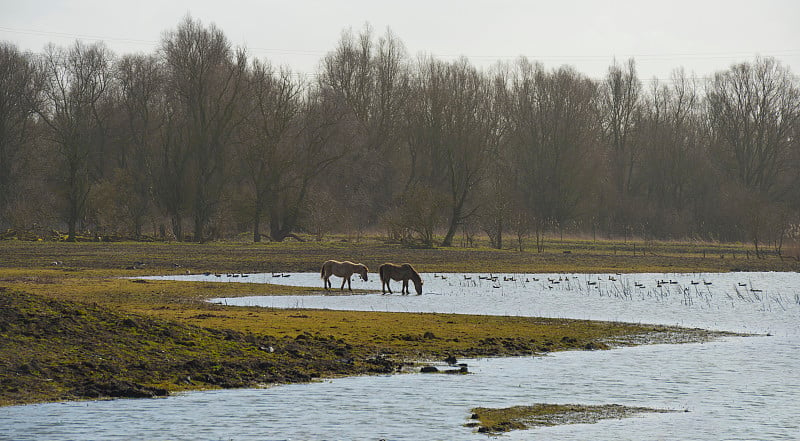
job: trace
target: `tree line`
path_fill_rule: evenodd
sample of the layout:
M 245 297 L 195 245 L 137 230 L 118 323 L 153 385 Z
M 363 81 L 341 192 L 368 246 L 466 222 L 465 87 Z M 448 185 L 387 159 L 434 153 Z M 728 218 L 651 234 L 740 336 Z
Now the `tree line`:
M 249 56 L 244 48 L 235 48 L 220 29 L 187 16 L 175 29 L 164 33 L 156 52 L 116 56 L 101 43 L 46 47 L 40 54 L 25 53 L 9 43 L 0 43 L 0 228 L 66 230 L 69 241 L 81 234 L 160 237 L 201 242 L 248 232 L 254 241 L 280 241 L 304 231 L 319 237 L 330 232 L 383 231 L 390 239 L 428 246 L 470 242 L 475 234 L 486 234 L 494 247 L 524 247 L 530 238 L 540 252 L 546 235 L 580 234 L 597 236 L 750 241 L 758 251 L 770 246 L 779 251 L 784 241 L 796 237 L 800 207 L 800 82 L 790 69 L 771 57 L 739 63 L 702 81 L 677 68 L 668 80 L 641 81 L 634 60 L 612 63 L 603 79 L 591 79 L 568 65 L 550 69 L 527 57 L 481 70 L 464 58 L 448 62 L 429 56 L 411 57 L 391 30 L 377 37 L 368 26 L 359 32 L 345 31 L 311 77 Z

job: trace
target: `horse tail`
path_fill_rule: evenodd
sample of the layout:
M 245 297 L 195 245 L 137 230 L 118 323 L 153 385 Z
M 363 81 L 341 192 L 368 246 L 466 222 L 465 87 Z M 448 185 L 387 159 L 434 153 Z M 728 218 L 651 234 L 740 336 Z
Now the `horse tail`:
M 327 262 L 324 262 L 321 268 L 321 278 L 323 278 L 324 280 L 325 275 Z
M 387 266 L 388 265 L 384 264 L 379 267 L 379 276 L 382 282 L 386 280 L 386 276 Z

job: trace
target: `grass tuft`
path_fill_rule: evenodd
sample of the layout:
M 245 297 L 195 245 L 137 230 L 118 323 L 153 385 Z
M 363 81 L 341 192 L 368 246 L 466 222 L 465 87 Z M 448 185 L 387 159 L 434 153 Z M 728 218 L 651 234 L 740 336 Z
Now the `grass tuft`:
M 474 422 L 465 424 L 469 427 L 477 427 L 480 433 L 497 434 L 514 430 L 523 430 L 533 428 L 569 424 L 590 424 L 606 419 L 620 419 L 642 413 L 661 413 L 678 412 L 671 410 L 624 406 L 616 404 L 598 405 L 556 404 L 545 404 L 541 403 L 530 406 L 516 406 L 505 408 L 473 408 L 471 418 Z

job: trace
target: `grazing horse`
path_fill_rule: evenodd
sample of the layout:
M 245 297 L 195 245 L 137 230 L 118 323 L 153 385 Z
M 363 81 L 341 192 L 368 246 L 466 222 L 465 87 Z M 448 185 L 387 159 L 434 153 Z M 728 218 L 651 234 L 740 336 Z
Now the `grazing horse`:
M 321 272 L 321 276 L 324 281 L 325 288 L 326 290 L 332 287 L 329 278 L 333 275 L 343 278 L 341 289 L 344 289 L 345 282 L 347 282 L 349 291 L 352 291 L 350 277 L 355 273 L 359 274 L 364 282 L 368 280 L 368 268 L 364 265 L 359 263 L 357 264 L 347 261 L 341 262 L 334 260 L 328 260 L 322 265 Z
M 423 283 L 420 276 L 417 272 L 410 264 L 406 263 L 401 265 L 397 265 L 392 263 L 385 263 L 379 267 L 379 272 L 382 283 L 382 291 L 384 295 L 387 289 L 390 295 L 392 292 L 389 284 L 391 280 L 402 281 L 403 283 L 401 294 L 405 295 L 409 294 L 408 282 L 410 278 L 414 283 L 417 295 L 421 295 Z

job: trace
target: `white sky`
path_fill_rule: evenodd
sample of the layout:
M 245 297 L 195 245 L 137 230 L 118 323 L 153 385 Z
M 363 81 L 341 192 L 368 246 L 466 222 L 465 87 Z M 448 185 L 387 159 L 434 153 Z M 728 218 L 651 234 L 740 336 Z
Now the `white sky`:
M 446 60 L 463 54 L 478 66 L 488 66 L 499 60 L 510 61 L 522 55 L 543 62 L 549 69 L 567 64 L 594 78 L 602 78 L 615 57 L 620 61 L 635 57 L 641 79 L 656 77 L 667 79 L 674 68 L 683 66 L 688 73 L 705 76 L 727 68 L 733 63 L 753 60 L 757 54 L 776 57 L 796 74 L 800 71 L 800 0 L 713 0 L 613 1 L 609 0 L 487 1 L 414 0 L 392 1 L 368 0 L 342 1 L 309 0 L 257 1 L 229 0 L 137 0 L 133 1 L 99 0 L 57 1 L 0 0 L 0 40 L 13 42 L 21 49 L 39 53 L 48 41 L 66 47 L 78 39 L 86 41 L 103 40 L 117 54 L 155 51 L 164 31 L 174 29 L 187 13 L 207 24 L 214 22 L 236 46 L 245 46 L 252 56 L 269 59 L 275 65 L 287 65 L 297 72 L 314 73 L 322 56 L 335 48 L 343 29 L 352 28 L 358 33 L 367 21 L 379 36 L 389 27 L 404 44 L 412 57 L 425 52 Z

